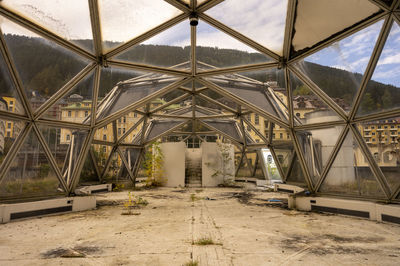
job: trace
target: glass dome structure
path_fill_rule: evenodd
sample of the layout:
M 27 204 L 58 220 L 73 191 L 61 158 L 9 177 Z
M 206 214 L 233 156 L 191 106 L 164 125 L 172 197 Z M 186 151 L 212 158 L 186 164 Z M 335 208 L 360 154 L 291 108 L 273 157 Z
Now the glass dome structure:
M 306 187 L 311 193 L 389 202 L 400 202 L 400 0 L 285 0 L 189 0 L 134 0 L 42 1 L 22 0 L 0 0 L 0 201 L 73 194 L 77 186 L 91 180 L 103 181 L 116 177 L 136 179 L 145 146 L 155 140 L 184 141 L 193 146 L 200 142 L 224 138 L 236 146 L 238 175 L 244 168 L 253 176 L 257 169 L 257 159 L 252 155 L 261 148 L 268 148 L 282 180 L 288 183 Z

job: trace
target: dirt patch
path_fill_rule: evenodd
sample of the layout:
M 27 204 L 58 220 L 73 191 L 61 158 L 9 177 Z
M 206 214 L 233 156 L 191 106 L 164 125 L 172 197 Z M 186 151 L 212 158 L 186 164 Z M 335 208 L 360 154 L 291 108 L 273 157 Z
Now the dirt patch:
M 219 197 L 226 198 L 236 198 L 239 202 L 239 203 L 250 206 L 269 207 L 276 207 L 280 208 L 287 209 L 288 203 L 288 202 L 287 198 L 270 198 L 266 199 L 262 198 L 256 198 L 254 193 L 248 192 L 230 192 L 226 193 L 223 193 L 219 194 Z
M 173 190 L 170 192 L 179 193 L 187 193 L 188 191 L 189 190 L 182 189 L 180 190 Z
M 321 236 L 321 237 L 326 238 L 338 243 L 352 243 L 356 242 L 361 243 L 373 243 L 380 242 L 385 240 L 385 238 L 381 237 L 359 237 L 361 236 L 353 237 L 346 237 L 330 234 L 326 234 Z
M 160 194 L 147 194 L 144 196 L 156 199 L 182 199 L 182 198 L 176 195 L 172 195 Z
M 58 248 L 49 250 L 41 254 L 43 258 L 57 258 L 61 257 L 66 258 L 71 258 L 86 257 L 86 255 L 90 255 L 101 251 L 99 247 L 93 246 L 75 246 L 77 247 L 69 248 Z

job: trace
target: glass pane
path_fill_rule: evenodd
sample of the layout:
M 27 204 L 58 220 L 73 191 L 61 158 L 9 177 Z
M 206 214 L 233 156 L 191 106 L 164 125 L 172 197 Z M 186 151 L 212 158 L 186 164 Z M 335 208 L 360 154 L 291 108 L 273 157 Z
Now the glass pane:
M 288 142 L 287 145 L 280 145 L 278 146 L 273 148 L 277 157 L 277 161 L 276 163 L 280 165 L 284 174 L 286 176 L 292 161 L 294 154 L 294 149 L 293 144 L 292 142 Z
M 348 112 L 352 106 L 354 98 L 359 88 L 361 80 L 371 55 L 382 25 L 384 21 L 380 21 L 346 38 L 335 43 L 324 49 L 319 51 L 312 55 L 297 63 L 297 67 L 304 73 L 329 96 L 344 110 Z
M 206 13 L 230 27 L 243 34 L 280 55 L 282 55 L 283 43 L 287 10 L 287 0 L 248 0 L 244 2 L 240 0 L 231 0 L 229 1 L 225 1 L 206 12 Z
M 153 120 L 150 126 L 151 127 L 148 132 L 147 135 L 146 139 L 147 141 L 151 141 L 156 140 L 159 136 L 163 134 L 167 131 L 177 127 L 182 124 L 186 122 L 184 121 L 174 121 L 170 120 L 166 121 L 159 121 Z
M 226 134 L 234 139 L 239 142 L 243 142 L 242 138 L 237 128 L 236 123 L 235 121 L 218 121 L 204 120 L 203 122 L 212 129 L 215 129 Z
M 40 106 L 88 64 L 89 61 L 68 50 L 29 31 L 13 23 L 4 18 L 1 27 L 5 40 L 15 65 L 20 77 L 28 99 L 34 111 Z
M 102 145 L 96 144 L 92 144 L 92 149 L 95 157 L 96 163 L 100 173 L 100 175 L 102 174 L 106 165 L 108 159 L 110 155 L 112 150 L 112 146 Z
M 372 197 L 385 197 L 383 192 L 373 173 L 369 167 L 368 163 L 351 131 L 349 131 L 325 179 L 320 188 L 320 192 L 325 192 L 329 193 L 353 195 Z
M 204 90 L 199 94 L 201 94 L 207 96 L 215 100 L 232 109 L 237 110 L 237 109 L 239 105 L 237 104 L 232 100 L 223 96 L 212 90 L 208 89 Z M 217 110 L 224 112 L 229 112 L 229 110 L 227 110 L 221 107 L 220 106 L 200 97 L 196 97 L 196 104 L 200 106 Z M 190 99 L 191 98 L 187 99 L 190 100 Z
M 357 127 L 368 147 L 370 152 L 385 176 L 393 191 L 400 185 L 400 117 L 391 118 L 360 123 L 357 124 Z
M 114 136 L 113 123 L 109 123 L 108 125 L 104 126 L 101 128 L 97 129 L 94 135 L 94 140 L 98 140 L 113 143 L 114 141 Z
M 24 142 L 21 148 L 12 162 L 10 168 L 3 179 L 0 185 L 0 198 L 16 197 L 20 198 L 29 197 L 49 196 L 63 193 L 63 190 L 56 175 L 49 162 L 40 143 L 33 130 L 32 129 Z
M 196 46 L 196 57 L 199 71 L 217 67 L 231 67 L 235 66 L 259 63 L 263 63 L 273 60 L 267 56 L 260 53 L 252 48 L 202 21 L 200 21 L 197 27 Z
M 136 113 L 131 112 L 131 113 L 128 114 L 127 123 L 127 124 L 125 128 L 125 132 L 129 130 L 132 126 L 134 126 L 137 122 L 142 116 Z M 142 129 L 143 123 L 141 123 L 121 142 L 126 143 L 133 143 L 136 137 Z M 121 136 L 124 134 L 124 130 L 122 133 L 123 133 Z
M 53 156 L 54 157 L 59 168 L 62 172 L 66 170 L 68 166 L 68 162 L 67 158 L 70 148 L 71 143 L 74 142 L 74 146 L 80 137 L 84 139 L 87 135 L 86 131 L 67 128 L 52 127 L 43 125 L 39 125 L 39 128 Z
M 114 57 L 113 59 L 135 63 L 148 64 L 163 67 L 169 67 L 190 61 L 190 25 L 186 20 L 166 30 L 138 45 L 132 47 L 120 54 Z M 185 65 L 181 65 L 174 68 L 185 68 Z
M 303 153 L 310 175 L 313 180 L 314 184 L 317 182 L 320 177 L 322 172 L 326 166 L 327 161 L 331 156 L 331 154 L 336 145 L 338 139 L 344 128 L 344 126 L 336 126 L 330 128 L 320 129 L 316 129 L 305 131 L 301 131 L 296 133 L 298 138 L 299 144 Z
M 88 2 L 87 1 L 75 0 L 64 1 L 58 0 L 42 0 L 38 1 L 26 0 L 2 0 L 2 5 L 15 11 L 25 17 L 26 17 L 42 27 L 46 28 L 69 41 L 86 49 L 91 52 L 93 52 L 93 41 L 90 17 Z M 77 23 L 77 18 L 79 18 L 79 23 Z
M 100 182 L 99 177 L 98 177 L 92 160 L 89 154 L 88 155 L 85 160 L 79 179 L 79 183 L 78 183 L 80 186 L 91 185 L 99 184 Z
M 101 75 L 99 93 L 99 100 L 101 100 L 98 107 L 97 120 L 101 119 L 110 115 L 121 109 L 142 99 L 151 94 L 156 92 L 178 80 L 177 78 L 162 74 L 146 73 L 113 67 L 103 68 Z
M 294 120 L 296 125 L 305 124 L 309 124 L 342 120 L 335 111 L 334 111 L 322 100 L 306 85 L 293 73 L 290 73 L 290 79 L 292 92 L 293 102 Z
M 268 120 L 265 119 L 257 114 L 253 113 L 248 113 L 245 117 L 259 132 L 259 133 L 265 137 L 268 133 Z M 245 129 L 249 134 L 252 140 L 256 143 L 264 143 L 263 139 L 253 130 L 251 128 L 244 120 L 244 125 Z M 240 123 L 238 119 L 237 121 L 239 123 Z
M 271 126 L 273 127 L 272 139 L 272 143 L 275 145 L 285 145 L 283 146 L 289 145 L 293 145 L 292 142 L 290 134 L 288 130 L 288 129 L 272 123 L 268 125 L 268 127 Z
M 286 180 L 287 183 L 295 185 L 302 187 L 307 187 L 307 184 L 305 180 L 304 174 L 302 170 L 298 156 L 296 156 L 291 168 L 289 168 L 289 174 Z
M 379 12 L 379 8 L 371 2 L 367 1 L 351 0 L 332 1 L 330 0 L 320 0 L 316 1 L 310 0 L 305 0 L 297 2 L 296 17 L 294 28 L 294 36 L 292 42 L 293 47 L 295 51 L 299 51 L 305 48 L 310 47 L 331 36 L 369 17 L 373 14 Z
M 43 115 L 43 118 L 55 120 L 60 121 L 65 121 L 69 122 L 78 123 L 89 124 L 91 117 L 90 118 L 91 113 L 93 84 L 93 76 L 94 78 L 93 72 L 82 80 L 69 92 L 48 109 Z
M 399 42 L 400 38 L 400 28 L 396 21 L 392 26 L 391 30 L 381 54 L 371 80 L 367 83 L 366 91 L 363 97 L 357 114 L 362 115 L 400 108 L 400 46 Z
M 273 88 L 256 80 L 250 80 L 246 77 L 236 74 L 230 75 L 218 76 L 206 79 L 212 82 L 225 90 L 229 93 L 234 95 L 272 115 L 285 121 L 287 121 L 287 111 L 284 103 L 281 101 L 285 99 L 282 94 L 275 93 Z
M 116 183 L 117 177 L 124 166 L 123 167 L 123 163 L 118 153 L 116 152 L 111 155 L 111 160 L 110 165 L 102 180 L 103 182 L 110 183 Z
M 282 177 L 281 177 L 278 169 L 274 159 L 270 150 L 268 149 L 261 149 L 261 152 L 263 156 L 260 162 L 265 164 L 268 174 L 268 178 L 271 180 L 282 180 Z
M 241 163 L 238 171 L 236 177 L 251 177 L 252 174 L 248 166 L 245 158 L 244 157 Z M 240 157 L 238 154 L 235 158 L 235 166 L 237 166 L 240 162 Z M 249 158 L 249 162 L 250 164 L 250 160 Z
M 19 135 L 23 129 L 25 127 L 26 123 L 19 121 L 0 119 L 0 166 L 3 161 L 8 153 L 11 149 L 16 139 Z
M 133 1 L 127 0 L 121 0 L 117 1 L 109 0 L 101 0 L 99 2 L 100 16 L 102 29 L 103 47 L 106 51 L 112 49 L 120 44 L 136 37 L 165 22 L 182 13 L 180 10 L 162 0 L 154 0 L 150 1 L 144 0 L 137 0 Z
M 0 110 L 15 113 L 22 114 L 26 114 L 22 104 L 10 75 L 4 60 L 2 54 L 0 54 Z

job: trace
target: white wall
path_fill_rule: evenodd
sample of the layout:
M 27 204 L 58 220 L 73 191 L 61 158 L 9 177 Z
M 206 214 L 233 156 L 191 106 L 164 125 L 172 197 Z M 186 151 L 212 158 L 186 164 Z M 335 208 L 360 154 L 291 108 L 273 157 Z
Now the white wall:
M 167 143 L 161 143 L 160 147 L 164 156 L 164 174 L 167 180 L 165 186 L 170 187 L 185 186 L 185 154 L 186 146 L 184 142 L 171 142 Z
M 218 147 L 216 143 L 203 142 L 201 146 L 202 150 L 202 186 L 207 187 L 217 186 L 224 182 L 222 172 L 222 167 L 223 163 L 221 151 Z M 229 155 L 231 159 L 226 163 L 225 167 L 226 179 L 234 179 L 235 170 L 234 161 L 234 150 L 233 145 L 225 144 L 223 145 L 229 145 Z M 217 172 L 219 173 L 215 176 L 212 176 Z

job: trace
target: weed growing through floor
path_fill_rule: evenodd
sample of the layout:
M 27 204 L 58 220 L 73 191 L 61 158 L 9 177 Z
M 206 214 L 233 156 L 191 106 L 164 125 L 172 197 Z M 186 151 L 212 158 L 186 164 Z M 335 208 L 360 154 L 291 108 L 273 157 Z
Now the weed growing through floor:
M 202 237 L 204 238 L 201 238 L 197 240 L 192 242 L 192 245 L 203 245 L 201 246 L 208 245 L 222 245 L 222 243 L 216 242 L 215 242 L 210 238 L 206 237 Z
M 134 196 L 132 192 L 129 192 L 128 195 L 128 200 L 124 202 L 124 210 L 122 213 L 122 215 L 140 215 L 137 213 L 133 213 L 132 210 L 135 209 L 148 205 L 148 201 L 139 196 Z
M 191 197 L 191 201 L 193 202 L 202 199 L 196 196 L 196 195 L 192 193 L 190 197 Z
M 199 262 L 197 261 L 191 261 L 186 263 L 182 266 L 198 266 L 199 264 Z

